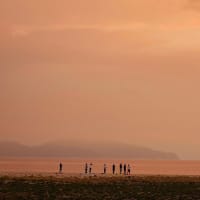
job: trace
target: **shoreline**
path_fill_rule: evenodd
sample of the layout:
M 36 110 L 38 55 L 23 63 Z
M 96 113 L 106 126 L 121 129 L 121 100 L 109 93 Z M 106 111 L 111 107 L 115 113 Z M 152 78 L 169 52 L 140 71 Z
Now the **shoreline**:
M 200 199 L 200 176 L 175 176 L 147 175 L 118 176 L 112 175 L 100 175 L 86 176 L 82 174 L 74 175 L 76 176 L 63 174 L 56 175 L 55 173 L 47 174 L 27 174 L 23 176 L 2 176 L 0 173 L 0 199 L 7 199 L 11 200 L 22 199 L 59 199 L 78 200 L 82 199 L 93 200 L 103 200 L 101 199 L 111 200 L 178 200 L 182 199 L 187 200 Z
M 61 179 L 70 178 L 112 178 L 130 178 L 134 177 L 141 178 L 152 178 L 150 177 L 158 178 L 162 177 L 163 178 L 191 178 L 200 179 L 200 175 L 185 175 L 163 174 L 133 174 L 129 175 L 119 174 L 114 174 L 114 175 L 110 173 L 107 174 L 99 173 L 83 174 L 85 173 L 68 173 L 50 172 L 0 172 L 0 178 L 4 177 L 19 178 L 33 177 L 48 178 L 52 178 L 52 177 Z

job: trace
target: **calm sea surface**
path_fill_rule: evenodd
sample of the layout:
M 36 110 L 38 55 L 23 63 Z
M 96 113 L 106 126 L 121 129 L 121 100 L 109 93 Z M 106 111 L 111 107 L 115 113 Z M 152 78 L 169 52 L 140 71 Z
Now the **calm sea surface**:
M 119 173 L 119 164 L 120 162 L 132 165 L 131 166 L 131 174 L 156 175 L 200 175 L 200 161 L 154 161 L 120 160 L 112 160 L 104 159 L 106 160 L 86 159 L 75 159 L 41 158 L 0 158 L 0 173 L 42 173 L 54 173 L 58 171 L 58 167 L 60 160 L 63 164 L 63 172 L 67 174 L 79 174 L 84 172 L 84 166 L 86 162 L 93 163 L 92 172 L 95 173 L 103 173 L 103 166 L 106 162 L 108 170 L 108 173 L 111 173 L 111 167 L 114 162 L 116 166 L 117 173 Z

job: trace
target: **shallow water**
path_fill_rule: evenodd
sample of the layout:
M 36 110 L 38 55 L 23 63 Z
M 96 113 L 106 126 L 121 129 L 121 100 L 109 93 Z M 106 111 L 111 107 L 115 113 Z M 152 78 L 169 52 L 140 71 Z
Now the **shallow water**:
M 128 160 L 113 160 L 103 159 L 99 160 L 95 159 L 77 159 L 55 158 L 0 158 L 0 172 L 3 173 L 45 173 L 54 173 L 58 171 L 58 167 L 60 160 L 63 165 L 63 173 L 74 174 L 84 173 L 85 162 L 93 163 L 92 170 L 93 173 L 103 173 L 103 166 L 106 162 L 108 170 L 107 168 L 108 173 L 111 173 L 111 168 L 113 163 L 117 164 L 116 165 L 116 172 L 119 173 L 119 164 L 120 162 L 132 165 L 131 166 L 131 173 L 137 175 L 141 174 L 146 175 L 200 175 L 200 161 L 150 161 Z

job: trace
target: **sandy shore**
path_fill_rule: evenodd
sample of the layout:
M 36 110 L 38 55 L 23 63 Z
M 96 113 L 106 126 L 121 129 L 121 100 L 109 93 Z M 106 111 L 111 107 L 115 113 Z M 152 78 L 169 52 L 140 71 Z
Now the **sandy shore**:
M 159 175 L 151 174 L 131 174 L 130 176 L 126 175 L 121 175 L 117 173 L 114 175 L 110 173 L 107 173 L 106 175 L 102 173 L 93 173 L 89 174 L 81 173 L 68 173 L 50 172 L 12 172 L 8 171 L 10 172 L 0 172 L 0 177 L 6 177 L 4 176 L 13 177 L 40 177 L 45 178 L 52 177 L 63 178 L 74 177 L 78 178 L 95 177 L 100 177 L 98 178 L 105 177 L 144 177 L 146 178 L 151 177 L 160 177 L 167 178 L 165 177 L 178 178 L 191 178 L 196 179 L 200 178 L 200 175 L 169 175 L 157 174 Z
M 200 176 L 147 176 L 142 175 L 132 176 L 108 175 L 94 174 L 90 176 L 82 174 L 68 174 L 46 173 L 11 173 L 7 174 L 3 172 L 0 176 L 0 200 L 7 199 L 69 199 L 74 200 L 78 199 L 99 200 L 109 199 L 118 200 L 140 200 L 144 199 L 151 200 L 165 200 L 170 199 L 196 200 L 200 199 Z

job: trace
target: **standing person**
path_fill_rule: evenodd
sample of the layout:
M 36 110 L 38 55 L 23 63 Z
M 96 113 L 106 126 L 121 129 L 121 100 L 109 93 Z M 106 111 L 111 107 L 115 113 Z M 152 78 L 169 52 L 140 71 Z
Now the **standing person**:
M 85 167 L 85 174 L 89 173 L 88 172 L 88 164 L 86 162 Z
M 127 172 L 126 171 L 126 164 L 124 164 L 124 174 L 125 176 Z
M 89 174 L 93 173 L 92 172 L 92 163 L 90 163 L 89 168 Z
M 59 173 L 62 173 L 63 166 L 61 162 L 60 161 L 59 168 Z
M 115 164 L 113 164 L 112 168 L 113 176 L 115 173 Z
M 122 174 L 122 163 L 120 163 L 120 174 Z
M 129 176 L 131 172 L 131 168 L 129 163 L 128 165 L 128 174 Z
M 104 166 L 104 174 L 106 174 L 107 167 L 105 163 Z

